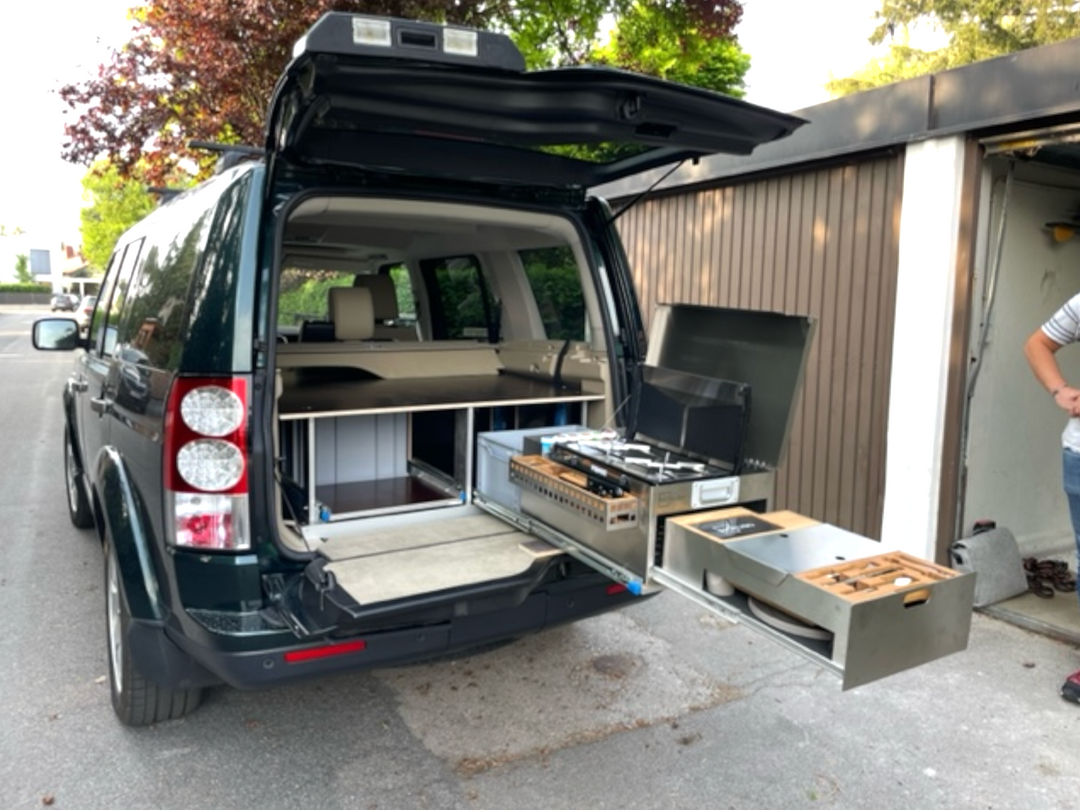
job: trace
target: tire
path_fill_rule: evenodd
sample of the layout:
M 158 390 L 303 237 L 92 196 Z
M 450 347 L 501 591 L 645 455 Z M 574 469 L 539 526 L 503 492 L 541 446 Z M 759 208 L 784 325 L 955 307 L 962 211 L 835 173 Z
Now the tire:
M 79 469 L 72 445 L 70 429 L 64 428 L 64 454 L 65 482 L 69 517 L 73 525 L 80 529 L 91 528 L 94 524 L 93 515 L 81 479 L 82 474 Z
M 128 645 L 128 630 L 131 618 L 120 575 L 116 553 L 110 540 L 104 543 L 105 565 L 106 619 L 108 648 L 110 693 L 114 711 L 122 723 L 129 726 L 145 726 L 158 722 L 180 718 L 194 711 L 200 705 L 203 692 L 202 688 L 173 690 L 164 688 L 143 677 L 134 666 Z

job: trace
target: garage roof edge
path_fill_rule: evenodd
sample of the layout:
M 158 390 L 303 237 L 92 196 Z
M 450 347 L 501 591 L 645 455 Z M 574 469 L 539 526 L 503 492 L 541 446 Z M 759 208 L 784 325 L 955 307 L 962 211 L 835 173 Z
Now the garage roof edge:
M 749 157 L 711 156 L 681 167 L 656 188 L 660 192 L 820 160 L 834 158 L 932 138 L 1017 124 L 1019 128 L 1030 128 L 1030 122 L 1043 118 L 1075 115 L 1080 121 L 1080 95 L 1077 91 L 1077 66 L 1080 62 L 1080 39 L 1073 39 L 897 83 L 834 100 L 793 112 L 810 122 L 787 138 L 758 147 Z M 642 192 L 669 170 L 663 167 L 592 189 L 599 196 L 614 199 Z

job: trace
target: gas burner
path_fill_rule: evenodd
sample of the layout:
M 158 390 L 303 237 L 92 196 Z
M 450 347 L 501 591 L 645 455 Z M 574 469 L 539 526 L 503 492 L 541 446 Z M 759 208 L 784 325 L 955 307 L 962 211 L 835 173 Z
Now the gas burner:
M 651 453 L 653 449 L 650 445 L 630 441 L 620 438 L 602 438 L 600 439 L 581 439 L 568 443 L 580 447 L 594 449 L 623 459 L 627 452 Z
M 624 474 L 657 484 L 663 484 L 695 480 L 707 477 L 723 477 L 731 474 L 709 464 L 670 450 L 666 450 L 645 441 L 603 436 L 583 438 L 556 444 L 564 450 L 561 460 L 565 461 L 565 454 L 577 456 L 619 471 Z
M 650 457 L 639 457 L 623 456 L 622 461 L 627 464 L 636 466 L 639 465 L 648 468 L 662 471 L 681 470 L 686 470 L 694 472 L 703 472 L 706 468 L 705 463 L 682 461 L 669 462 L 657 460 Z

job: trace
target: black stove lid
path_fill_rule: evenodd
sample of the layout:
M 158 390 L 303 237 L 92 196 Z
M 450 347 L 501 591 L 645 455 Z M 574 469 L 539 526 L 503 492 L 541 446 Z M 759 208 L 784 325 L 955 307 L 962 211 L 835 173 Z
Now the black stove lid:
M 665 304 L 658 307 L 651 326 L 646 365 L 658 368 L 684 372 L 706 378 L 747 384 L 752 403 L 748 410 L 742 459 L 743 468 L 776 468 L 782 459 L 795 401 L 799 392 L 814 325 L 811 318 L 778 313 L 678 304 Z M 634 430 L 639 430 L 642 415 L 640 411 Z

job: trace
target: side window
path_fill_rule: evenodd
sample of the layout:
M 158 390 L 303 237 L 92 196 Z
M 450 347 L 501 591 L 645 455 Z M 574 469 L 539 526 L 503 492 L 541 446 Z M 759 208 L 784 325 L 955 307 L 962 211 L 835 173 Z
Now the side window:
M 542 321 L 548 338 L 552 339 L 581 341 L 586 339 L 585 320 L 585 303 L 579 271 L 572 250 L 568 245 L 564 247 L 523 250 L 519 254 Z
M 125 290 L 124 311 L 118 334 L 119 341 L 139 353 L 139 360 L 155 368 L 173 369 L 178 367 L 184 337 L 182 330 L 190 285 L 206 236 L 213 209 L 203 209 L 197 217 L 190 219 L 197 210 L 190 206 L 179 206 L 160 221 L 160 238 L 147 244 L 138 275 Z
M 416 322 L 416 303 L 408 268 L 404 265 L 399 264 L 380 267 L 378 271 L 388 273 L 394 282 L 398 313 L 398 320 L 403 322 L 412 323 Z
M 465 256 L 424 261 L 419 265 L 430 296 L 433 339 L 481 339 L 497 343 L 499 336 L 498 313 L 475 257 Z
M 139 239 L 125 245 L 122 254 L 118 251 L 113 255 L 105 282 L 100 290 L 91 327 L 91 345 L 95 345 L 103 356 L 111 356 L 115 353 L 118 326 L 123 313 L 131 278 L 138 263 L 143 241 Z

